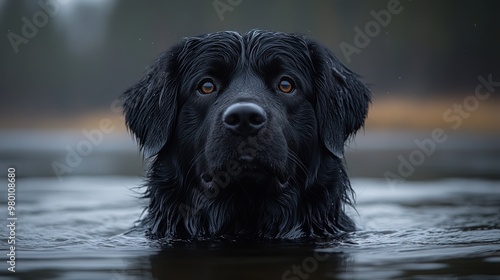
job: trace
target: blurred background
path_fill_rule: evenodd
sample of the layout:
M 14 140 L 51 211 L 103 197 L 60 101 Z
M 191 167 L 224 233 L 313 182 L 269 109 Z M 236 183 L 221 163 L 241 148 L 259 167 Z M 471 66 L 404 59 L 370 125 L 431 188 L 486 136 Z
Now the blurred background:
M 452 177 L 500 178 L 500 24 L 498 17 L 499 1 L 418 1 L 414 0 L 346 1 L 273 1 L 251 0 L 165 1 L 72 0 L 17 1 L 0 0 L 0 29 L 3 33 L 0 43 L 0 168 L 16 167 L 18 176 L 56 176 L 60 178 L 76 175 L 140 175 L 143 171 L 141 156 L 134 141 L 125 128 L 117 98 L 126 88 L 137 81 L 150 63 L 164 51 L 184 37 L 222 30 L 247 31 L 254 28 L 302 33 L 325 44 L 350 68 L 361 75 L 372 88 L 374 99 L 365 128 L 347 147 L 346 163 L 352 176 L 386 178 L 389 185 L 399 181 Z

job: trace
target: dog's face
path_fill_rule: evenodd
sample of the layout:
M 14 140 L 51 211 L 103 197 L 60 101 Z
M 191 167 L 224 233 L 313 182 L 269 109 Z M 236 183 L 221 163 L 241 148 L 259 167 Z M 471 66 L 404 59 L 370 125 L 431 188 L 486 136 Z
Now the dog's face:
M 124 106 L 127 124 L 138 139 L 147 157 L 157 157 L 153 168 L 156 173 L 174 173 L 180 188 L 197 189 L 210 194 L 210 199 L 223 203 L 232 200 L 233 206 L 262 207 L 262 201 L 273 200 L 280 196 L 297 196 L 307 188 L 318 184 L 324 164 L 330 158 L 340 159 L 343 155 L 344 142 L 363 125 L 370 99 L 369 91 L 358 79 L 356 75 L 347 69 L 322 46 L 301 36 L 261 31 L 253 31 L 243 36 L 233 32 L 222 32 L 186 39 L 159 58 L 144 79 L 124 94 Z M 183 195 L 191 195 L 187 190 Z
M 201 38 L 190 39 L 185 46 L 190 56 L 189 65 L 181 65 L 180 77 L 189 77 L 179 85 L 179 111 L 176 130 L 178 135 L 173 137 L 185 151 L 191 151 L 187 158 L 195 158 L 193 176 L 199 176 L 206 187 L 215 191 L 225 191 L 226 187 L 239 186 L 254 188 L 249 193 L 274 192 L 285 187 L 290 177 L 296 170 L 297 159 L 309 154 L 308 150 L 318 148 L 317 122 L 314 108 L 315 102 L 313 79 L 314 72 L 307 51 L 291 53 L 291 50 L 303 49 L 307 47 L 297 40 L 283 44 L 283 38 L 266 37 L 261 34 L 255 34 L 259 39 L 252 37 L 243 38 L 234 33 L 220 33 Z M 238 190 L 229 189 L 227 191 L 233 193 Z

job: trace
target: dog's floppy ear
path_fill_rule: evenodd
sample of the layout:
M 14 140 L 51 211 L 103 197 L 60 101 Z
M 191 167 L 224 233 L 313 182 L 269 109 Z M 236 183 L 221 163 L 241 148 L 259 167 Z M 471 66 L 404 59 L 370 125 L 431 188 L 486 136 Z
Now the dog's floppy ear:
M 175 123 L 177 108 L 177 86 L 174 79 L 178 67 L 177 59 L 181 46 L 178 46 L 165 53 L 156 60 L 147 71 L 145 76 L 136 84 L 131 87 L 123 93 L 122 98 L 126 124 L 136 137 L 146 158 L 156 155 L 165 145 L 169 139 Z
M 371 99 L 371 94 L 369 89 L 359 80 L 359 76 L 345 67 L 329 50 L 312 41 L 309 45 L 312 58 L 313 66 L 315 71 L 316 87 L 316 109 L 319 131 L 319 136 L 327 149 L 338 158 L 342 158 L 344 153 L 344 144 L 347 139 L 363 126 Z

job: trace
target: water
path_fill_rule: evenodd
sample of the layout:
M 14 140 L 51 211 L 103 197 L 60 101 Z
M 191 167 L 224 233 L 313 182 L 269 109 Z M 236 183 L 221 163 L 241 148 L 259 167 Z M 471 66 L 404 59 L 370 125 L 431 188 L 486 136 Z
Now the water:
M 5 243 L 2 243 L 1 279 L 98 279 L 121 280 L 144 279 L 438 279 L 500 279 L 500 182 L 496 181 L 454 179 L 402 183 L 391 189 L 384 180 L 354 179 L 353 185 L 357 193 L 358 213 L 351 211 L 361 229 L 340 242 L 277 242 L 269 243 L 207 242 L 160 244 L 151 242 L 138 233 L 124 234 L 141 214 L 143 201 L 137 199 L 138 193 L 133 189 L 140 184 L 139 178 L 119 177 L 69 177 L 61 181 L 50 178 L 20 178 L 17 185 L 16 273 L 8 272 L 5 260 Z M 2 217 L 0 239 L 7 240 L 6 220 Z M 6 195 L 2 195 L 2 208 L 6 205 Z

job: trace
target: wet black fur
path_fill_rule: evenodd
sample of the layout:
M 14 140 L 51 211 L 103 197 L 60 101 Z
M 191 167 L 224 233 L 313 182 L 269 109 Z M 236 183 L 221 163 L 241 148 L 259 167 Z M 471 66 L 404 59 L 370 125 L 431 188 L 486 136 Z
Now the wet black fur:
M 357 75 L 348 69 L 323 46 L 300 35 L 254 30 L 246 34 L 231 32 L 219 32 L 185 39 L 165 53 L 155 62 L 142 79 L 122 95 L 127 125 L 136 137 L 145 155 L 151 162 L 147 175 L 145 197 L 150 201 L 141 224 L 147 228 L 152 238 L 195 238 L 230 237 L 276 239 L 293 239 L 305 237 L 330 237 L 356 228 L 344 211 L 344 206 L 353 204 L 353 192 L 343 164 L 344 144 L 364 123 L 371 97 L 369 89 L 360 81 Z M 233 135 L 223 128 L 221 117 L 225 108 L 237 102 L 250 102 L 262 106 L 269 120 L 258 135 L 247 137 Z M 281 93 L 276 86 L 282 76 L 292 78 L 296 88 L 292 94 Z M 215 93 L 203 95 L 197 90 L 201 81 L 212 80 L 218 89 Z

